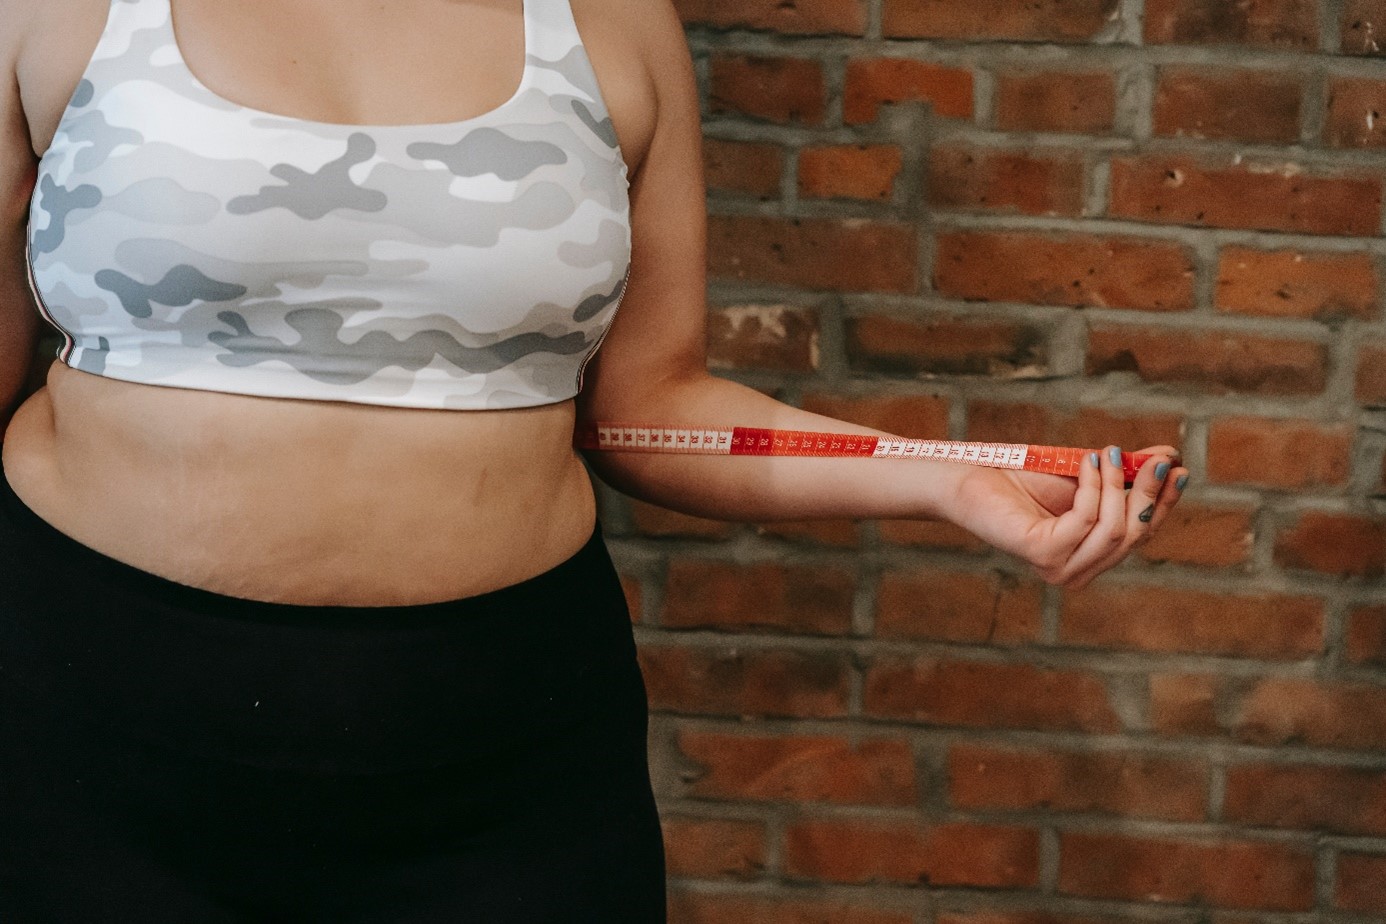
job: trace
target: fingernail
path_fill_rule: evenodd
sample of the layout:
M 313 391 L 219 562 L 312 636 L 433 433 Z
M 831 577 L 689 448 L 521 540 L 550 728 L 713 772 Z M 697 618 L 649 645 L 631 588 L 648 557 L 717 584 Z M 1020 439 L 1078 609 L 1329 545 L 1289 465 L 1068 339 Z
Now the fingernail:
M 1162 462 L 1157 464 L 1154 474 L 1157 480 L 1163 482 L 1167 476 L 1170 469 L 1170 463 Z
M 1188 484 L 1189 477 L 1187 474 L 1179 477 L 1176 481 L 1176 488 L 1182 492 Z
M 1090 459 L 1091 465 L 1095 468 L 1100 468 L 1100 458 L 1098 452 L 1092 452 L 1090 455 Z
M 1122 465 L 1121 452 L 1120 447 L 1111 447 L 1108 452 L 1109 458 L 1113 466 L 1119 467 Z

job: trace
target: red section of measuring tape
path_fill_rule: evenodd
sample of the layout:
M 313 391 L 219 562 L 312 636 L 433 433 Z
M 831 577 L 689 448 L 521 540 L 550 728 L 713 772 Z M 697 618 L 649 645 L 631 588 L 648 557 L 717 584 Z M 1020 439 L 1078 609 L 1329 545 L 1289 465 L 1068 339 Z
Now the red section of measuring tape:
M 774 456 L 857 457 L 871 457 L 875 452 L 880 439 L 873 436 L 850 435 L 737 427 L 732 430 L 731 455 Z

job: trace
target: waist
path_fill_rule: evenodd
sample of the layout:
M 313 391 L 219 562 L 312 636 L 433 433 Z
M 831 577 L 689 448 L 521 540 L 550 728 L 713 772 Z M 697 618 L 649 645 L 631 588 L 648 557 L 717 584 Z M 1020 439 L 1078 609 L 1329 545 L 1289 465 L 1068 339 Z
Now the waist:
M 590 482 L 571 446 L 572 403 L 503 411 L 432 411 L 251 397 L 133 384 L 94 376 L 54 363 L 46 386 L 18 410 L 4 439 L 4 472 L 18 498 L 58 530 L 105 555 L 170 580 L 234 597 L 310 605 L 380 606 L 428 603 L 485 593 L 532 577 L 574 554 L 591 534 L 595 511 Z

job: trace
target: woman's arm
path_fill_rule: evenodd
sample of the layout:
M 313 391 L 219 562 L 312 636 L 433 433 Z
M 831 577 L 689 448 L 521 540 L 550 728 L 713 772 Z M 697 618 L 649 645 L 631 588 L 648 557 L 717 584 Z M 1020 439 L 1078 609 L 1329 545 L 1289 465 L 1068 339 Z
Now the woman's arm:
M 1128 500 L 1119 468 L 1104 459 L 1077 479 L 987 470 L 949 463 L 903 460 L 717 457 L 595 452 L 587 456 L 598 475 L 626 493 L 676 510 L 720 519 L 763 520 L 840 516 L 949 519 L 1034 564 L 1046 580 L 1078 586 L 1117 562 L 1161 520 L 1178 497 L 1169 477 L 1157 482 L 1153 468 L 1173 456 L 1173 447 L 1151 447 L 1156 456 L 1140 474 Z M 699 107 L 692 64 L 678 17 L 667 0 L 645 5 L 639 31 L 657 101 L 653 138 L 631 184 L 633 261 L 629 287 L 606 341 L 588 370 L 579 408 L 580 419 L 694 425 L 730 425 L 875 434 L 880 432 L 792 408 L 747 387 L 710 376 L 706 369 L 706 224 Z M 1154 507 L 1148 525 L 1139 516 L 1149 507 Z
M 18 73 L 20 42 L 30 10 L 38 4 L 11 0 L 0 0 L 0 21 L 6 24 L 0 32 L 0 63 L 4 84 L 0 91 L 0 436 L 24 393 L 41 325 L 29 292 L 24 252 L 28 203 L 36 171 L 36 160 L 30 144 L 30 135 L 20 99 Z

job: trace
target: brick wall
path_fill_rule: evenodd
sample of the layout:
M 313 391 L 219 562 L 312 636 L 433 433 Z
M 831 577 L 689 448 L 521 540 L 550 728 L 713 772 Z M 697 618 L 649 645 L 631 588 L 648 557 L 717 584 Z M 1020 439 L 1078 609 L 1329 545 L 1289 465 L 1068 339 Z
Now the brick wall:
M 602 514 L 633 602 L 652 710 L 651 753 L 665 821 L 675 924 L 1090 924 L 1095 921 L 1254 924 L 1386 921 L 1386 253 L 1386 0 L 680 0 L 703 89 L 710 214 L 711 362 L 715 370 L 807 408 L 914 436 L 1092 445 L 1178 444 L 1195 474 L 1186 501 L 1155 543 L 1081 594 L 1046 588 L 1013 562 L 946 524 L 886 522 L 737 525 L 694 520 L 604 493 Z

